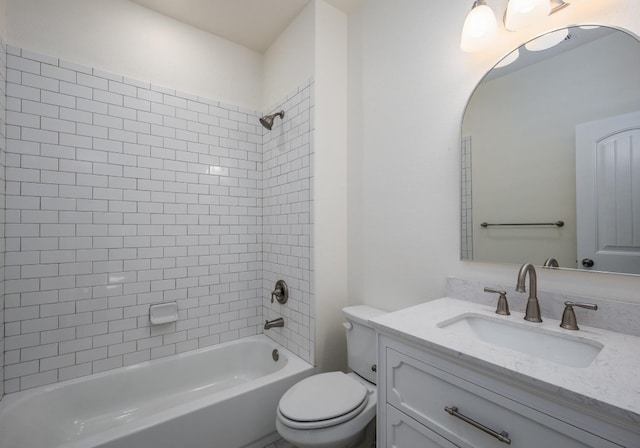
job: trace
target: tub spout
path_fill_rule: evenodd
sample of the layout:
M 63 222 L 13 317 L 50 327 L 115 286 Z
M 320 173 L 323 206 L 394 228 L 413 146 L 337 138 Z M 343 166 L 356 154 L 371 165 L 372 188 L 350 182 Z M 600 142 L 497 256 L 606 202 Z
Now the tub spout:
M 264 329 L 267 330 L 271 328 L 278 327 L 284 327 L 284 319 L 281 317 L 270 321 L 268 320 L 265 321 Z

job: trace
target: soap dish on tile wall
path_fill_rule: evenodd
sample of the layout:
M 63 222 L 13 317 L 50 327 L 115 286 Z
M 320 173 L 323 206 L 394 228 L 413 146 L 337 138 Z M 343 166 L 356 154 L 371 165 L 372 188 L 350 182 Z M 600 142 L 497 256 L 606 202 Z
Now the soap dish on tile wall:
M 169 323 L 174 322 L 178 320 L 178 307 L 177 302 L 172 302 L 168 303 L 156 304 L 150 306 L 149 315 L 150 321 L 152 325 L 157 325 Z

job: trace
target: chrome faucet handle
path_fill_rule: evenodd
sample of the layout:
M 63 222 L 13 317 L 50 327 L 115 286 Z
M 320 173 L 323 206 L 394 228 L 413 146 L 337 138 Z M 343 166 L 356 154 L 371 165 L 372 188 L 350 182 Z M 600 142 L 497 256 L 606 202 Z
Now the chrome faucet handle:
M 485 287 L 484 290 L 486 292 L 499 294 L 499 297 L 497 307 L 495 313 L 501 315 L 510 315 L 507 298 L 506 295 L 506 291 L 494 289 L 493 288 Z
M 577 303 L 569 301 L 564 301 L 565 309 L 563 313 L 562 320 L 560 324 L 560 327 L 570 330 L 579 330 L 574 310 L 573 309 L 574 306 L 592 310 L 597 310 L 598 306 L 595 304 Z

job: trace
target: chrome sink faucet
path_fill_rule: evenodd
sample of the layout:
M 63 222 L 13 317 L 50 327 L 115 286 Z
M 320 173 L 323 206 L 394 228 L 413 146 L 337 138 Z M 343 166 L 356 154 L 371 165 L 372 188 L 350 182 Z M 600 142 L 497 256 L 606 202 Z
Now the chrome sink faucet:
M 533 265 L 528 263 L 522 265 L 519 271 L 516 288 L 516 292 L 526 292 L 525 283 L 527 274 L 529 274 L 529 295 L 526 307 L 526 310 L 524 319 L 531 322 L 542 322 L 540 311 L 539 302 L 537 296 L 537 277 L 535 269 Z

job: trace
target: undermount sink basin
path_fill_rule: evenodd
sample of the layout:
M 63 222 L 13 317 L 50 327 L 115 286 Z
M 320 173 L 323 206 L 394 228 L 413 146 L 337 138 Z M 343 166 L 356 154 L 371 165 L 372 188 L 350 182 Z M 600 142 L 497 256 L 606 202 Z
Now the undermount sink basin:
M 438 327 L 456 334 L 497 346 L 520 352 L 524 354 L 572 367 L 586 367 L 592 362 L 604 346 L 598 342 L 553 331 L 514 321 L 507 321 L 476 314 L 464 314 L 440 323 Z

